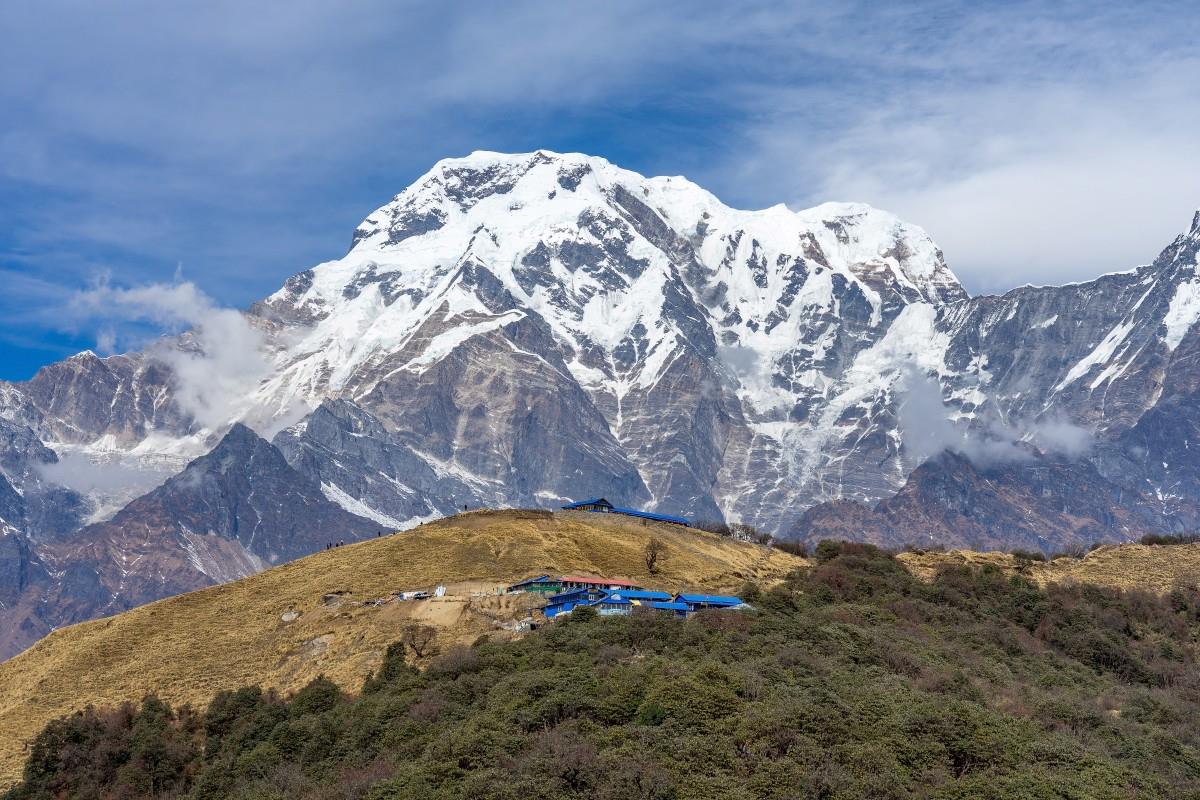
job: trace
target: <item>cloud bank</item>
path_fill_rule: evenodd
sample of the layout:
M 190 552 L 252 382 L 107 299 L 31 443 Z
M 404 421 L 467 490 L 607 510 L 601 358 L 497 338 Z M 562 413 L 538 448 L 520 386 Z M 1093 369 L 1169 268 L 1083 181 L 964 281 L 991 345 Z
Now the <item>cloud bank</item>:
M 578 4 L 523 0 L 472 8 L 364 0 L 251 4 L 218 0 L 203 6 L 135 0 L 118 6 L 46 0 L 6 5 L 0 15 L 0 208 L 8 223 L 0 232 L 0 339 L 12 364 L 49 360 L 40 347 L 69 354 L 78 343 L 54 340 L 30 308 L 59 308 L 64 295 L 108 267 L 124 286 L 158 282 L 184 257 L 203 289 L 220 303 L 240 307 L 274 290 L 288 274 L 340 254 L 355 224 L 440 158 L 477 149 L 586 151 L 647 174 L 684 174 L 742 208 L 856 199 L 890 210 L 929 230 L 972 292 L 1081 279 L 1147 262 L 1185 226 L 1200 200 L 1199 16 L 1186 1 L 973 4 L 934 0 L 906 4 L 675 0 Z
M 993 419 L 979 426 L 954 421 L 952 410 L 944 404 L 941 386 L 937 379 L 913 368 L 902 375 L 895 386 L 899 396 L 898 421 L 904 449 L 914 466 L 947 450 L 963 455 L 979 467 L 985 468 L 1033 459 L 1036 452 L 1075 459 L 1084 456 L 1092 446 L 1093 436 L 1087 429 L 1064 420 L 1044 420 L 1005 422 Z
M 191 282 L 172 284 L 156 284 L 133 288 L 117 288 L 105 283 L 75 295 L 70 306 L 77 316 L 92 320 L 101 325 L 97 343 L 110 350 L 118 346 L 114 326 L 126 323 L 149 323 L 177 335 L 153 342 L 146 352 L 170 367 L 175 377 L 175 401 L 203 427 L 216 429 L 250 411 L 250 393 L 268 374 L 270 365 L 265 353 L 263 336 L 239 311 L 218 306 Z
M 70 488 L 83 494 L 119 494 L 131 497 L 141 494 L 160 485 L 173 471 L 169 469 L 151 469 L 133 459 L 117 455 L 104 461 L 93 461 L 89 456 L 82 453 L 67 451 L 58 453 L 58 461 L 37 466 L 40 474 L 51 483 Z

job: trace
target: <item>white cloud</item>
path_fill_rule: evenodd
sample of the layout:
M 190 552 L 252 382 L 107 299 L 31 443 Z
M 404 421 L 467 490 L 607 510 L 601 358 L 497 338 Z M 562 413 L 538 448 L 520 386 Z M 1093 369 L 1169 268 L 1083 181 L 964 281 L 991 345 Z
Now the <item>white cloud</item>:
M 1062 419 L 1002 421 L 992 419 L 972 426 L 952 420 L 950 410 L 945 406 L 939 381 L 912 368 L 902 376 L 896 387 L 900 397 L 898 413 L 899 428 L 905 452 L 914 466 L 947 450 L 961 454 L 982 468 L 1031 459 L 1035 450 L 1047 455 L 1061 455 L 1073 459 L 1085 455 L 1093 444 L 1093 434 L 1085 428 Z
M 156 284 L 133 288 L 118 288 L 102 283 L 74 297 L 70 305 L 77 315 L 103 324 L 100 336 L 111 351 L 116 343 L 111 325 L 122 322 L 147 322 L 185 335 L 156 341 L 148 349 L 149 354 L 167 364 L 175 375 L 175 400 L 204 427 L 216 429 L 246 414 L 251 408 L 250 393 L 268 373 L 270 365 L 265 353 L 263 336 L 239 311 L 217 306 L 190 281 L 173 284 Z
M 1009 89 L 994 92 L 964 93 L 940 100 L 948 106 L 932 127 L 928 117 L 895 111 L 852 134 L 860 141 L 832 159 L 820 193 L 854 198 L 884 207 L 925 227 L 944 250 L 948 261 L 972 290 L 1001 291 L 1022 283 L 1047 284 L 1090 279 L 1104 272 L 1129 269 L 1150 262 L 1188 223 L 1200 197 L 1200 99 L 1191 76 L 1200 71 L 1200 62 L 1181 62 L 1165 67 L 1167 74 L 1118 85 Z M 897 159 L 889 159 L 888 142 L 895 142 Z
M 852 39 L 856 51 L 869 50 L 875 70 L 846 84 L 759 86 L 748 101 L 749 119 L 738 155 L 716 169 L 718 185 L 753 185 L 798 207 L 832 199 L 872 203 L 925 228 L 944 250 L 948 262 L 971 291 L 1002 291 L 1023 283 L 1044 284 L 1080 280 L 1150 262 L 1188 224 L 1200 198 L 1200 61 L 1189 45 L 1199 27 L 1193 15 L 1158 14 L 1138 6 L 1018 5 L 951 13 L 924 29 L 910 17 L 898 17 L 893 40 L 867 33 Z
M 42 465 L 38 468 L 43 477 L 51 483 L 67 487 L 84 494 L 100 494 L 119 493 L 132 496 L 148 491 L 162 483 L 170 474 L 170 470 L 149 468 L 131 458 L 111 457 L 101 461 L 94 461 L 84 453 L 67 451 L 58 453 L 58 460 L 54 463 Z
M 97 331 L 96 338 L 97 350 L 102 354 L 108 355 L 116 352 L 117 344 L 116 332 L 114 328 L 110 326 L 106 326 Z
M 1200 190 L 1200 84 L 1194 51 L 1200 20 L 1187 2 L 967 4 L 929 0 L 913 4 L 717 2 L 567 4 L 538 0 L 479 6 L 466 15 L 451 6 L 366 0 L 253 4 L 219 0 L 204 7 L 136 0 L 116 8 L 61 0 L 5 7 L 0 46 L 0 198 L 11 193 L 10 238 L 0 255 L 55 284 L 77 286 L 116 251 L 125 285 L 160 279 L 183 253 L 212 296 L 242 305 L 274 289 L 289 273 L 337 254 L 360 218 L 439 158 L 476 149 L 586 149 L 644 172 L 688 175 L 733 204 L 758 207 L 839 199 L 872 202 L 930 230 L 971 290 L 1001 290 L 1019 283 L 1080 279 L 1147 261 L 1187 222 Z

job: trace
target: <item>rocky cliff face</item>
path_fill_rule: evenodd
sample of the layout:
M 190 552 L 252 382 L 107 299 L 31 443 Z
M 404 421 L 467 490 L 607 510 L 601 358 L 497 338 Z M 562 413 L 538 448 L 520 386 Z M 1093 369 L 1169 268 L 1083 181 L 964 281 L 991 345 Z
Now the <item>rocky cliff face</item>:
M 51 540 L 68 534 L 80 526 L 87 512 L 87 503 L 78 493 L 57 484 L 46 470 L 59 462 L 56 453 L 44 444 L 31 428 L 0 417 L 0 530 L 16 531 L 36 540 Z
M 166 365 L 139 353 L 100 358 L 89 350 L 64 361 L 49 365 L 19 387 L 20 405 L 9 400 L 9 407 L 23 415 L 26 422 L 49 441 L 67 443 L 90 443 L 108 436 L 116 444 L 135 445 L 154 432 L 177 435 L 189 432 L 194 425 L 172 400 L 172 374 Z
M 320 486 L 327 496 L 391 529 L 403 527 L 404 521 L 448 516 L 463 509 L 503 504 L 505 495 L 503 487 L 472 482 L 448 472 L 436 470 L 436 464 L 416 454 L 405 441 L 376 418 L 348 400 L 328 400 L 301 422 L 279 433 L 273 441 L 291 466 Z
M 416 456 L 491 488 L 482 495 L 524 505 L 601 492 L 692 517 L 736 517 L 784 534 L 796 529 L 804 509 L 832 498 L 874 502 L 899 490 L 914 467 L 945 449 L 1018 463 L 1035 453 L 1089 461 L 1130 512 L 1152 527 L 1187 525 L 1186 519 L 1140 506 L 1162 488 L 1156 476 L 1121 473 L 1105 448 L 1158 403 L 1169 362 L 1197 315 L 1197 222 L 1149 266 L 1064 287 L 1024 287 L 999 297 L 969 298 L 923 231 L 865 205 L 829 204 L 798 213 L 779 207 L 757 212 L 735 211 L 683 178 L 644 178 L 594 158 L 538 153 L 520 156 L 480 155 L 443 162 L 359 226 L 349 255 L 299 275 L 254 310 L 266 320 L 303 327 L 306 339 L 287 352 L 262 390 L 264 404 L 282 406 L 279 397 L 347 397 L 402 439 Z M 932 384 L 938 403 L 904 416 L 916 383 Z M 1089 533 L 1118 539 L 1136 533 L 1113 514 L 1111 527 Z
M 793 533 L 797 538 L 813 543 L 825 538 L 862 540 L 887 548 L 940 546 L 976 550 L 1007 550 L 1017 548 L 1050 553 L 1113 539 L 1116 531 L 1129 538 L 1164 530 L 1163 516 L 1146 512 L 1155 498 L 1146 495 L 1130 496 L 1131 490 L 1106 480 L 1089 461 L 1029 454 L 1028 458 L 980 466 L 962 455 L 947 451 L 916 468 L 898 493 L 871 506 L 846 500 L 821 503 L 803 513 Z
M 934 535 L 953 542 L 1044 547 L 1196 526 L 1200 465 L 1191 452 L 1196 383 L 1194 326 L 1200 315 L 1200 216 L 1153 263 L 1063 287 L 1023 287 L 996 297 L 969 298 L 924 231 L 867 205 L 834 202 L 806 210 L 734 210 L 683 178 L 645 178 L 597 158 L 541 152 L 519 155 L 483 153 L 441 162 L 359 225 L 346 256 L 300 272 L 244 315 L 264 378 L 248 388 L 226 420 L 206 428 L 182 408 L 181 381 L 162 348 L 204 357 L 204 340 L 186 334 L 143 353 L 100 358 L 88 352 L 46 368 L 24 384 L 0 384 L 0 416 L 62 457 L 152 469 L 160 482 L 243 421 L 273 438 L 276 447 L 242 461 L 247 480 L 204 478 L 214 488 L 137 506 L 130 514 L 170 533 L 181 564 L 202 521 L 216 531 L 207 576 L 243 574 L 249 552 L 266 563 L 323 545 L 262 504 L 254 475 L 297 475 L 314 497 L 381 526 L 403 527 L 466 505 L 547 505 L 598 494 L 669 513 L 746 521 L 782 535 L 879 535 L 881 542 Z M 29 542 L 49 541 L 86 520 L 100 525 L 139 490 L 80 488 L 76 521 L 36 521 L 24 486 L 9 480 L 12 493 L 0 486 L 0 515 Z M 119 560 L 121 549 L 101 548 L 94 558 Z M 251 496 L 257 523 L 238 516 Z
M 322 494 L 320 486 L 289 466 L 280 451 L 244 426 L 236 423 L 211 452 L 193 462 L 161 486 L 130 503 L 109 520 L 84 527 L 68 537 L 35 547 L 17 531 L 0 538 L 0 658 L 12 655 L 49 630 L 78 621 L 115 613 L 153 600 L 253 574 L 266 567 L 324 548 L 328 543 L 364 539 L 384 530 L 378 523 L 350 514 Z
M 39 593 L 55 583 L 38 556 L 32 543 L 21 533 L 10 528 L 0 532 L 0 659 L 6 658 L 24 649 L 53 629 L 39 614 Z

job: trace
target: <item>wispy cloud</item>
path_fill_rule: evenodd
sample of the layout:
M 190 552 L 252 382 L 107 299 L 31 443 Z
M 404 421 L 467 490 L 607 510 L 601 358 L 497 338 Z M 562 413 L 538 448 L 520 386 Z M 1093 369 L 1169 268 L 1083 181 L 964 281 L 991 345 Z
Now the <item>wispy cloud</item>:
M 944 403 L 942 389 L 936 378 L 920 373 L 914 366 L 901 376 L 895 387 L 899 395 L 898 421 L 905 454 L 913 467 L 947 450 L 959 453 L 983 468 L 1033 459 L 1035 452 L 1046 455 L 1077 458 L 1088 452 L 1094 443 L 1094 434 L 1085 428 L 1062 419 L 1023 420 L 977 419 L 969 425 L 956 419 Z
M 1193 134 L 1200 122 L 1200 60 L 1190 46 L 1200 25 L 1176 5 L 1007 5 L 976 11 L 959 10 L 932 24 L 924 13 L 896 17 L 891 33 L 900 44 L 891 48 L 880 35 L 854 42 L 859 49 L 876 39 L 876 72 L 858 91 L 833 93 L 792 86 L 759 87 L 758 104 L 773 108 L 749 126 L 743 155 L 726 165 L 732 179 L 772 190 L 798 206 L 829 198 L 860 200 L 884 207 L 927 228 L 945 250 L 948 260 L 973 291 L 1001 291 L 1024 282 L 1048 283 L 1082 279 L 1148 262 L 1185 226 L 1200 200 L 1200 139 Z M 830 121 L 814 136 L 813 117 Z
M 219 307 L 191 282 L 157 284 L 131 288 L 119 288 L 102 283 L 73 297 L 69 306 L 76 316 L 96 321 L 98 325 L 97 341 L 101 348 L 111 350 L 117 347 L 115 326 L 130 322 L 148 322 L 160 328 L 186 333 L 186 338 L 161 339 L 148 347 L 150 356 L 162 361 L 172 369 L 176 402 L 202 425 L 214 430 L 251 410 L 249 395 L 267 373 L 269 366 L 261 333 L 250 324 L 246 316 L 233 309 Z
M 1200 202 L 1200 148 L 1194 143 L 1200 96 L 1192 47 L 1200 25 L 1189 3 L 969 3 L 931 1 L 891 6 L 874 3 L 691 2 L 570 4 L 541 0 L 462 7 L 376 0 L 185 4 L 135 0 L 117 5 L 50 0 L 0 8 L 0 178 L 0 265 L 71 289 L 103 264 L 125 285 L 160 280 L 182 259 L 196 283 L 222 303 L 243 305 L 273 289 L 288 274 L 340 253 L 360 218 L 442 157 L 476 149 L 525 150 L 541 147 L 594 152 L 646 173 L 689 175 L 735 205 L 808 204 L 831 198 L 862 200 L 889 208 L 930 230 L 971 289 L 1001 289 L 1018 282 L 1082 278 L 1150 259 Z

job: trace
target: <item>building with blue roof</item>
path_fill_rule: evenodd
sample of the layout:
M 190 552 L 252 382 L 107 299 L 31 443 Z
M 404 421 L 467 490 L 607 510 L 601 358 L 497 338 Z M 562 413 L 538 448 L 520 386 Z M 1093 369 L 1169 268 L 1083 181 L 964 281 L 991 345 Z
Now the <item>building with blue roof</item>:
M 588 589 L 580 588 L 559 593 L 547 597 L 547 604 L 543 609 L 545 616 L 549 619 L 564 613 L 568 613 L 580 606 L 591 605 L 600 599 L 600 594 Z
M 593 607 L 600 616 L 630 615 L 637 607 L 669 613 L 677 617 L 684 617 L 702 610 L 715 609 L 749 609 L 742 599 L 735 596 L 697 594 L 678 594 L 673 596 L 665 592 L 639 589 L 600 589 L 592 587 L 572 589 L 547 597 L 547 605 L 542 609 L 547 619 L 551 619 L 580 607 Z
M 590 499 L 561 506 L 565 510 L 575 510 L 606 513 L 612 511 L 615 506 L 604 498 L 592 498 Z
M 546 602 L 553 603 L 567 602 L 574 599 L 584 598 L 592 600 L 598 599 L 602 595 L 599 591 L 588 588 L 573 588 L 548 596 Z
M 676 617 L 686 617 L 689 609 L 685 603 L 669 601 L 651 601 L 648 605 L 652 608 L 659 611 L 669 612 Z
M 600 616 L 628 616 L 633 612 L 634 605 L 631 601 L 622 597 L 617 593 L 611 593 L 592 604 L 596 608 L 597 612 Z
M 526 592 L 532 592 L 542 594 L 558 593 L 563 587 L 561 579 L 552 577 L 548 575 L 531 577 L 509 586 L 505 589 L 507 593 Z
M 668 593 L 660 591 L 633 589 L 620 589 L 611 591 L 609 595 L 618 596 L 633 601 L 670 601 L 673 597 Z
M 653 521 L 690 527 L 690 521 L 682 516 L 667 515 L 616 506 L 604 498 L 600 497 L 569 504 L 562 506 L 562 510 L 573 510 L 597 513 L 613 513 Z
M 707 609 L 727 609 L 746 605 L 740 597 L 733 596 L 698 594 L 680 594 L 675 595 L 674 602 L 684 604 L 688 607 L 689 613 Z

